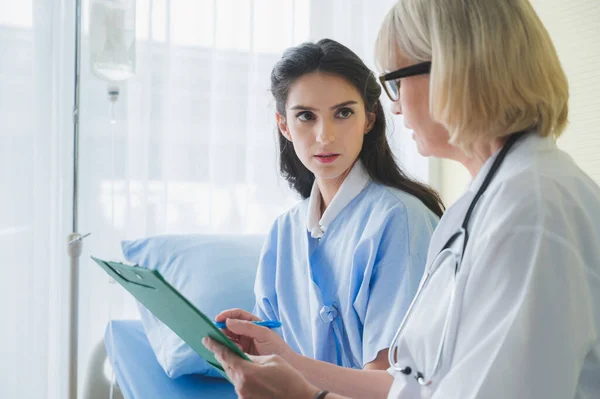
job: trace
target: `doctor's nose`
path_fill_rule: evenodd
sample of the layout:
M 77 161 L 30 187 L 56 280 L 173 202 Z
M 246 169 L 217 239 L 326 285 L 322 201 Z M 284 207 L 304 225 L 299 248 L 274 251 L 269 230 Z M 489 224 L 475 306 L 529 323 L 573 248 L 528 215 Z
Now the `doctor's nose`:
M 402 109 L 401 102 L 399 99 L 391 104 L 391 112 L 395 115 L 402 115 Z

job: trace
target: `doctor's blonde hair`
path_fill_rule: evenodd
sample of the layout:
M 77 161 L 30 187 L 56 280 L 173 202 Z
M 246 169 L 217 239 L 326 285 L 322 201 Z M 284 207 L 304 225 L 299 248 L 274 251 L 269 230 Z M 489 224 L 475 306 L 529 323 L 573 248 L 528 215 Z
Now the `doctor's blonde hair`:
M 526 129 L 535 128 L 540 136 L 559 137 L 566 127 L 568 115 L 568 83 L 550 36 L 528 0 L 400 0 L 387 14 L 379 33 L 376 46 L 377 64 L 383 71 L 397 68 L 398 61 L 415 62 L 431 61 L 429 114 L 449 131 L 450 143 L 469 152 L 473 143 L 483 140 L 487 141 Z

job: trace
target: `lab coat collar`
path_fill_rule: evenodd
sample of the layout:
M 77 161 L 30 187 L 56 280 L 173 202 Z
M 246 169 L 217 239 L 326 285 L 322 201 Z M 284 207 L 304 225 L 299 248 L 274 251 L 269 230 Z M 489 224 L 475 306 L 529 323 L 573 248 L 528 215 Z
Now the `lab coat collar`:
M 314 182 L 308 204 L 307 221 L 307 229 L 313 238 L 321 238 L 329 225 L 346 206 L 365 188 L 371 179 L 366 169 L 359 159 L 354 165 L 338 191 L 322 216 L 320 211 L 321 207 L 321 194 L 316 181 Z

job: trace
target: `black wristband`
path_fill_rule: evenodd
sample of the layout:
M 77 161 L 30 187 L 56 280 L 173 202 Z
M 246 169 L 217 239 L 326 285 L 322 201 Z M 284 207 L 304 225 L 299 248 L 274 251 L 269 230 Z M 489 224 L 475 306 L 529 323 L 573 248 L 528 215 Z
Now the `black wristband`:
M 325 390 L 321 390 L 314 398 L 315 399 L 324 399 L 329 392 Z

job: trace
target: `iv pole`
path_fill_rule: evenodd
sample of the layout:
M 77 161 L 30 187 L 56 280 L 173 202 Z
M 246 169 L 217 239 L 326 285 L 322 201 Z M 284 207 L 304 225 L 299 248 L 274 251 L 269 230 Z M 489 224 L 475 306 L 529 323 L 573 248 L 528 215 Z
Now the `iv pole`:
M 68 320 L 69 341 L 68 358 L 68 399 L 77 399 L 78 395 L 78 321 L 79 311 L 78 307 L 79 293 L 79 268 L 83 245 L 83 239 L 87 237 L 92 233 L 81 235 L 78 231 L 78 197 L 79 181 L 80 107 L 80 95 L 81 47 L 81 16 L 82 0 L 75 0 L 75 41 L 74 86 L 73 125 L 73 185 L 72 208 L 72 233 L 67 236 L 67 250 L 70 261 L 69 315 Z M 118 93 L 109 89 L 109 97 L 112 102 L 116 101 Z
M 75 49 L 73 127 L 73 176 L 72 217 L 72 232 L 67 239 L 67 249 L 70 260 L 70 277 L 68 329 L 69 333 L 68 368 L 68 399 L 77 399 L 78 391 L 78 310 L 79 288 L 79 262 L 83 245 L 82 240 L 91 234 L 81 235 L 78 231 L 78 206 L 79 156 L 79 116 L 80 94 L 81 32 L 81 0 L 76 0 L 75 19 Z

